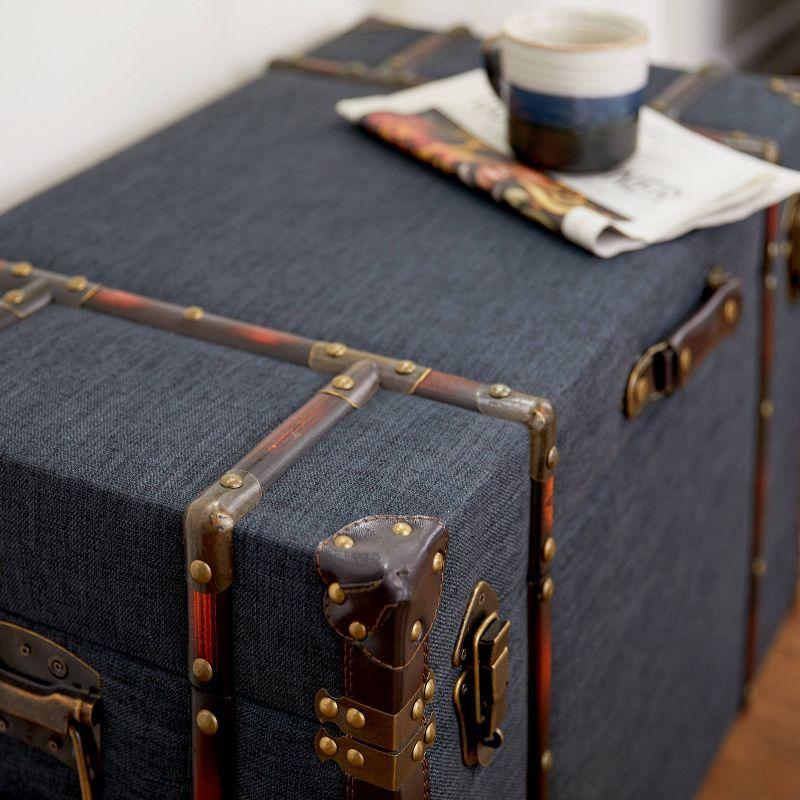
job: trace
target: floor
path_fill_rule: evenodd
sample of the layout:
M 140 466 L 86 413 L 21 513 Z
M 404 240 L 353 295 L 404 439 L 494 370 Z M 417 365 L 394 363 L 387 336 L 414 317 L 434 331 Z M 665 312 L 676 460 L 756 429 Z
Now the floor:
M 728 736 L 696 800 L 800 800 L 800 603 L 779 634 L 754 685 L 751 707 L 737 722 Z

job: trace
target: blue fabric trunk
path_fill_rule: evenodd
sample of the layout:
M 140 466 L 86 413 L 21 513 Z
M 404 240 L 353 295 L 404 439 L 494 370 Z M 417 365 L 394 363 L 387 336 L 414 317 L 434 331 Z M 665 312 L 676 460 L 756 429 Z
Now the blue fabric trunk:
M 189 118 L 0 217 L 0 255 L 239 319 L 402 357 L 482 381 L 501 381 L 552 400 L 559 415 L 561 462 L 557 479 L 552 746 L 556 762 L 550 781 L 555 800 L 691 798 L 738 707 L 742 677 L 755 449 L 759 277 L 764 244 L 762 215 L 603 262 L 368 137 L 334 115 L 337 99 L 385 90 L 379 86 L 277 69 Z M 0 491 L 6 524 L 0 579 L 0 616 L 36 630 L 74 650 L 103 674 L 106 701 L 106 799 L 189 797 L 190 732 L 181 515 L 190 500 L 326 382 L 309 370 L 82 311 L 54 306 L 0 334 L 4 401 L 0 407 Z M 425 400 L 385 394 L 349 417 L 281 480 L 236 529 L 235 645 L 238 731 L 236 763 L 239 797 L 342 798 L 341 777 L 314 756 L 314 695 L 320 687 L 339 691 L 339 643 L 322 618 L 322 589 L 312 561 L 316 543 L 355 518 L 375 513 L 432 513 L 446 521 L 451 535 L 443 602 L 431 639 L 439 738 L 430 754 L 433 800 L 525 796 L 527 668 L 525 590 L 529 516 L 528 441 L 522 427 Z M 468 770 L 461 761 L 452 702 L 451 651 L 470 591 L 482 577 L 497 589 L 514 634 L 506 743 L 491 769 Z M 768 518 L 760 652 L 764 652 L 794 595 L 796 560 L 800 371 L 792 367 L 800 340 L 800 308 L 790 305 L 779 282 Z M 636 356 L 692 312 L 715 263 L 742 277 L 747 302 L 738 332 L 720 346 L 684 391 L 628 422 L 620 411 L 626 377 Z M 770 135 L 783 146 L 785 163 L 800 167 L 800 117 L 759 77 L 729 77 L 685 115 L 688 122 Z M 0 796 L 46 800 L 78 797 L 77 778 L 51 758 L 0 736 Z M 418 34 L 348 34 L 318 51 L 322 57 L 378 63 Z M 477 43 L 466 37 L 424 64 L 427 76 L 438 77 L 478 65 Z M 650 95 L 674 75 L 655 69 Z

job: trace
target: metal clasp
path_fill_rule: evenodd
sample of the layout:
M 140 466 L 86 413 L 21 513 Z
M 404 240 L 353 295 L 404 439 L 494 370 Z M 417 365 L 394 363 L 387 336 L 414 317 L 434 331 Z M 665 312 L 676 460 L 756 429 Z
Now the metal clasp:
M 509 657 L 509 638 L 510 622 L 500 620 L 498 596 L 488 582 L 480 581 L 474 589 L 463 620 L 453 655 L 453 665 L 463 669 L 454 685 L 454 702 L 461 732 L 462 757 L 466 766 L 489 766 L 503 743 L 503 733 L 500 727 L 507 711 L 507 690 L 510 678 Z
M 100 751 L 101 713 L 100 678 L 97 672 L 64 648 L 40 635 L 8 622 L 0 622 L 0 733 L 8 734 L 51 755 L 77 772 L 83 800 L 91 800 L 100 772 Z

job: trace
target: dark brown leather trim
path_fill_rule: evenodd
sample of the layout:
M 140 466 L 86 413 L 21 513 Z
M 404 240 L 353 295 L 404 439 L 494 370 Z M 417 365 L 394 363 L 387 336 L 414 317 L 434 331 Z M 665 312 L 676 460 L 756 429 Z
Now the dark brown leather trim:
M 348 735 L 339 738 L 323 729 L 316 738 L 317 753 L 322 760 L 335 760 L 347 774 L 347 800 L 425 800 L 429 793 L 429 775 L 424 752 L 435 739 L 435 720 L 425 712 L 433 697 L 435 681 L 428 671 L 428 639 L 438 611 L 447 555 L 447 529 L 436 517 L 378 515 L 354 522 L 321 543 L 317 552 L 317 569 L 327 588 L 323 605 L 326 619 L 343 641 L 343 697 L 333 698 L 325 690 L 317 694 L 315 706 L 319 720 L 337 725 Z M 355 713 L 347 723 L 348 712 Z
M 709 277 L 707 288 L 700 306 L 678 329 L 664 340 L 647 349 L 639 358 L 628 376 L 625 398 L 625 411 L 628 417 L 636 417 L 649 404 L 655 400 L 671 395 L 678 389 L 686 385 L 703 362 L 723 339 L 735 331 L 741 316 L 743 297 L 741 282 L 739 278 L 714 270 Z
M 445 554 L 447 533 L 440 521 L 430 517 L 374 516 L 351 524 L 320 545 L 317 554 L 318 571 L 326 585 L 337 582 L 345 592 L 345 602 L 335 603 L 327 593 L 324 600 L 325 615 L 336 633 L 377 666 L 392 670 L 406 669 L 421 650 L 424 637 L 429 633 L 437 614 L 444 571 L 434 572 L 430 565 L 437 551 Z M 403 535 L 392 533 L 395 525 L 410 525 L 410 533 Z M 355 546 L 345 548 L 335 545 L 343 536 L 352 539 Z M 414 639 L 411 631 L 416 623 L 421 626 L 419 635 Z M 365 635 L 358 638 L 358 625 L 363 626 Z

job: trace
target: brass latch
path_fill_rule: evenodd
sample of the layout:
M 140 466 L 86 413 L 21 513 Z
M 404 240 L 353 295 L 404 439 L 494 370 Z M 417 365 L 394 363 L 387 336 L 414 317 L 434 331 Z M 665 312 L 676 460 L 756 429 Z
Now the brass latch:
M 687 384 L 694 373 L 720 342 L 735 330 L 741 317 L 743 298 L 741 280 L 716 268 L 710 273 L 700 307 L 670 336 L 649 348 L 640 356 L 629 375 L 625 395 L 625 411 L 628 417 L 636 417 L 651 402 L 670 395 Z
M 53 642 L 33 632 L 7 622 L 0 622 L 0 733 L 8 734 L 51 755 L 77 772 L 83 800 L 91 800 L 100 770 L 100 721 L 101 707 L 99 675 L 76 656 Z
M 500 620 L 498 596 L 488 582 L 480 581 L 474 589 L 462 623 L 453 656 L 453 665 L 463 670 L 454 684 L 454 702 L 461 732 L 462 757 L 466 766 L 488 766 L 503 743 L 503 733 L 500 727 L 507 710 L 507 689 L 510 677 L 509 662 L 509 638 L 510 622 Z

